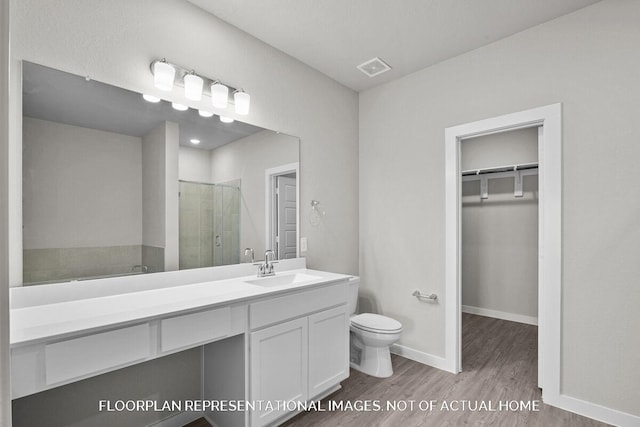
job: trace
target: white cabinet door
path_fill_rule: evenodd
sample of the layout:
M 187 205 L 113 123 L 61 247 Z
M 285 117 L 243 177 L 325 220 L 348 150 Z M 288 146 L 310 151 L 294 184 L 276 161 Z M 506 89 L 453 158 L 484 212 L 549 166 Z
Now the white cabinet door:
M 309 398 L 313 398 L 334 386 L 349 376 L 349 319 L 347 305 L 343 305 L 338 307 L 320 312 L 309 316 Z
M 276 325 L 251 333 L 250 343 L 251 401 L 262 404 L 262 410 L 251 411 L 251 427 L 263 426 L 275 420 L 288 412 L 286 403 L 292 401 L 306 402 L 308 394 L 308 321 L 306 317 Z

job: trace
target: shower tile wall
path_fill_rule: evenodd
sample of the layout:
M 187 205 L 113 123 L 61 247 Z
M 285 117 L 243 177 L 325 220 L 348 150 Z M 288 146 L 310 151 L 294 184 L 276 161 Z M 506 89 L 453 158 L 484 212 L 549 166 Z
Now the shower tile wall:
M 142 264 L 148 268 L 148 273 L 161 272 L 165 271 L 164 262 L 164 248 L 155 246 L 146 245 L 142 245 Z
M 215 245 L 215 250 L 213 254 L 214 258 L 214 265 L 218 266 L 221 265 L 225 265 L 224 261 L 223 252 L 222 240 L 224 237 L 223 233 L 224 223 L 224 201 L 223 196 L 224 192 L 224 188 L 217 185 L 214 189 L 214 209 L 215 213 L 213 219 L 213 230 L 212 234 L 214 240 L 213 242 L 212 249 Z M 227 241 L 225 237 L 224 241 Z
M 216 257 L 218 252 L 222 251 L 222 265 L 236 264 L 240 262 L 240 228 L 240 180 L 229 181 L 216 188 L 221 188 L 223 205 L 222 210 L 222 225 L 218 220 L 216 224 L 217 231 L 222 233 L 222 246 L 216 246 Z
M 179 218 L 179 268 L 183 269 L 195 268 L 205 265 L 201 263 L 200 254 L 200 186 L 196 184 L 181 182 L 180 187 Z
M 142 250 L 140 245 L 127 245 L 125 246 L 66 248 L 29 249 L 23 250 L 23 283 L 28 284 L 43 282 L 57 281 L 115 274 L 127 274 L 131 273 L 134 265 L 142 264 Z
M 210 185 L 199 185 L 199 198 L 200 202 L 199 211 L 199 232 L 198 236 L 199 240 L 200 262 L 201 267 L 218 265 L 214 260 L 214 202 L 216 186 Z

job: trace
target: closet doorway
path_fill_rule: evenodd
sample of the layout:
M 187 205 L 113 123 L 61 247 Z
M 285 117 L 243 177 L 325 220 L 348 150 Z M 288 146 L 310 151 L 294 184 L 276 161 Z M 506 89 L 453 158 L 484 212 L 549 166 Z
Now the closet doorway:
M 461 145 L 463 141 L 478 137 L 529 128 L 538 128 L 538 169 L 539 175 L 538 226 L 538 384 L 543 390 L 543 397 L 548 404 L 557 401 L 560 396 L 561 255 L 561 104 L 547 106 L 447 128 L 445 132 L 445 347 L 446 369 L 457 374 L 462 368 L 461 349 L 462 284 L 461 203 L 462 192 Z
M 536 382 L 537 355 L 538 291 L 538 127 L 520 129 L 461 140 L 461 258 L 462 370 L 490 369 L 500 376 L 506 363 L 513 367 L 506 375 L 517 376 L 520 387 L 534 389 Z

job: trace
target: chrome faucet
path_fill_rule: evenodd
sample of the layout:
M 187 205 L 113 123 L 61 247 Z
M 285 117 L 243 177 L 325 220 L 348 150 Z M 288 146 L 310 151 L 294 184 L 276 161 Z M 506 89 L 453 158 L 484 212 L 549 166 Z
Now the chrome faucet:
M 251 263 L 255 263 L 254 252 L 253 248 L 246 248 L 244 252 L 245 256 L 249 254 L 250 254 Z
M 262 277 L 275 275 L 274 267 L 273 263 L 274 264 L 278 262 L 273 260 L 275 254 L 273 250 L 265 250 L 265 256 L 264 263 L 258 264 L 258 269 L 257 276 Z M 268 259 L 271 254 L 271 261 Z

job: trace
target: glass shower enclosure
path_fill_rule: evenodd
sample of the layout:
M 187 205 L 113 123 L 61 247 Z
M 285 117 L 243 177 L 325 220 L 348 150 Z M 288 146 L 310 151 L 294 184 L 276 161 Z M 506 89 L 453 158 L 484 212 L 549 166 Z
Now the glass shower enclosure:
M 184 181 L 179 182 L 180 199 L 179 204 L 179 269 L 186 269 L 235 264 L 240 263 L 240 208 L 241 204 L 240 187 L 240 179 L 219 184 L 213 184 Z

